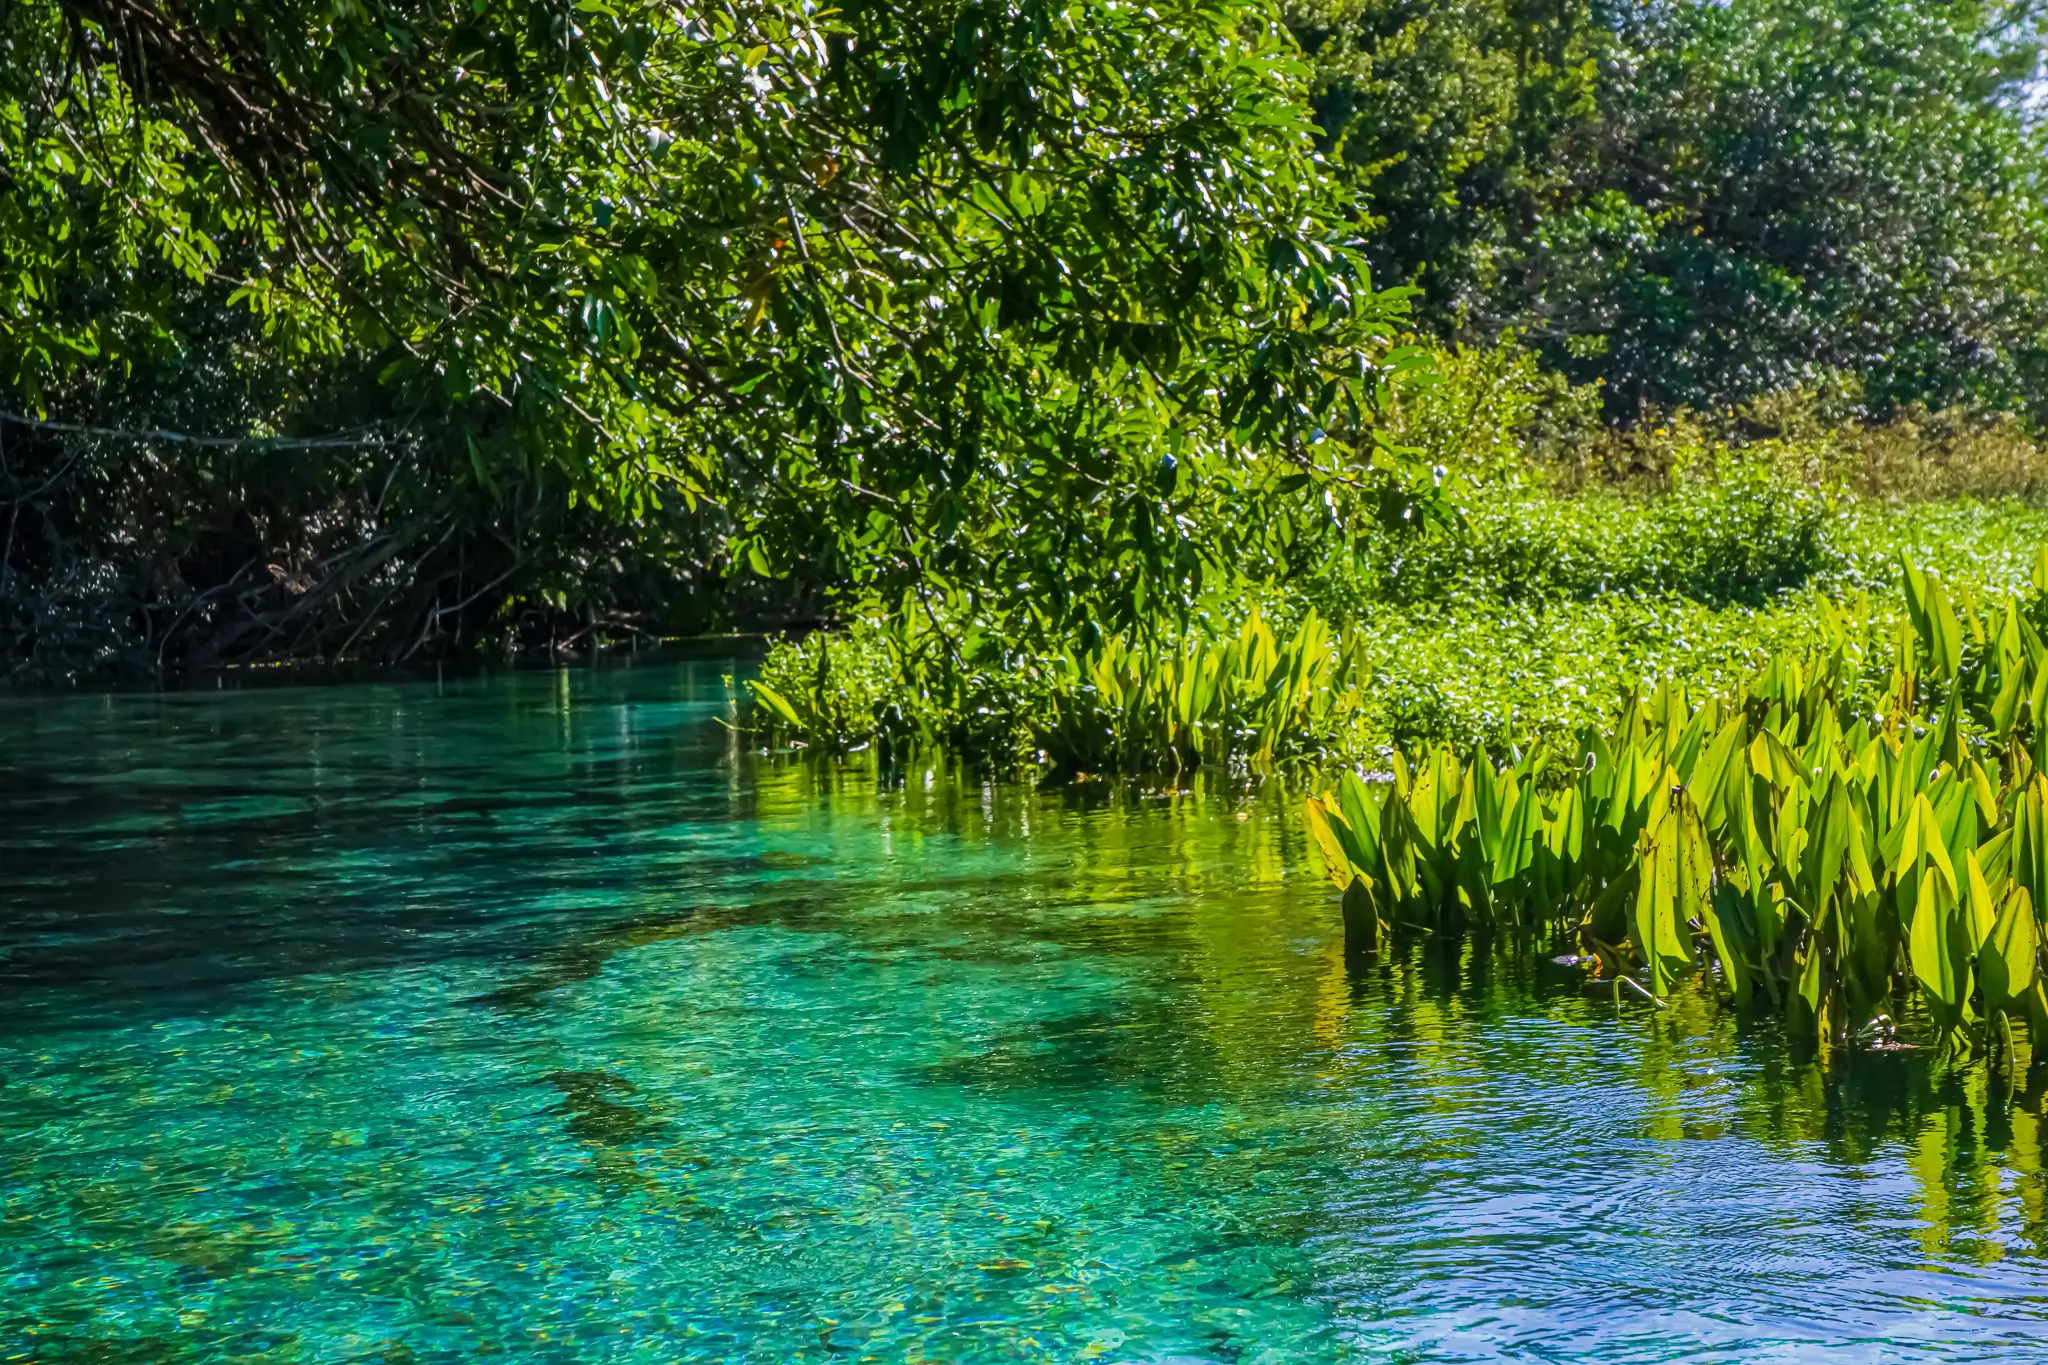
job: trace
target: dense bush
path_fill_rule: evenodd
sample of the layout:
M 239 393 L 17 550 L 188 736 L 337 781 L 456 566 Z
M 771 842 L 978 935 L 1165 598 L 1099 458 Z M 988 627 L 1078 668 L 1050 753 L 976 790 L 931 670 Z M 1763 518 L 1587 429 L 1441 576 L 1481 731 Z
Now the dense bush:
M 1816 633 L 1813 649 L 1778 654 L 1747 686 L 1714 692 L 1663 685 L 1628 701 L 1561 753 L 1463 761 L 1443 748 L 1394 758 L 1390 782 L 1376 792 L 1350 772 L 1304 810 L 1330 880 L 1343 892 L 1347 947 L 1370 952 L 1394 934 L 1536 929 L 1571 935 L 1598 987 L 1664 1003 L 1691 977 L 1704 995 L 1780 1014 L 1808 1043 L 1894 1037 L 1902 1021 L 1943 1050 L 1989 1051 L 2017 1069 L 2013 1021 L 2024 1021 L 2037 1049 L 2048 1036 L 2048 992 L 2040 987 L 2041 897 L 2048 896 L 2047 649 L 2035 625 L 2048 611 L 2040 589 L 1975 608 L 1953 602 L 1941 580 L 1906 569 L 1909 624 L 1883 638 L 1835 619 Z
M 0 9 L 0 406 L 19 416 L 127 432 L 132 458 L 96 447 L 89 456 L 181 519 L 306 518 L 259 552 L 302 556 L 323 604 L 347 598 L 367 614 L 319 634 L 318 651 L 421 638 L 421 620 L 373 621 L 377 606 L 483 592 L 487 618 L 563 592 L 556 580 L 443 573 L 441 561 L 538 522 L 578 540 L 586 505 L 612 515 L 646 556 L 678 555 L 694 584 L 712 569 L 874 592 L 962 590 L 1003 604 L 1014 628 L 1130 623 L 1331 505 L 1399 517 L 1430 491 L 1372 432 L 1379 391 L 1406 362 L 1394 343 L 1406 298 L 1371 286 L 1339 191 L 1316 154 L 1297 48 L 1263 0 L 1135 6 L 1104 0 L 819 7 L 768 0 L 671 9 L 600 0 L 416 0 L 334 6 L 297 0 L 22 0 Z M 3 562 L 15 652 L 45 650 L 42 602 L 104 576 L 148 586 L 178 537 L 81 539 L 62 533 L 41 542 L 62 562 Z M 420 514 L 358 521 L 353 547 L 336 548 L 327 488 L 359 485 L 357 464 L 317 455 L 351 434 L 403 462 Z M 298 456 L 307 486 L 257 509 L 197 468 L 156 477 L 195 449 L 161 430 Z M 53 527 L 92 520 L 91 481 L 0 475 L 0 501 Z M 142 653 L 162 653 L 150 617 L 196 621 L 175 591 L 118 591 L 93 608 Z M 300 640 L 292 622 L 260 609 L 251 639 Z M 619 560 L 600 532 L 556 560 Z M 193 659 L 244 652 L 240 639 L 191 642 Z M 204 358 L 222 333 L 242 342 L 217 366 Z M 68 474 L 71 448 L 38 457 Z
M 1657 5 L 1570 0 L 1533 6 L 1498 0 L 1293 0 L 1289 19 L 1317 67 L 1318 115 L 1375 228 L 1368 248 L 1382 277 L 1420 283 L 1426 316 L 1441 328 L 1490 337 L 1507 325 L 1527 326 L 1550 364 L 1579 379 L 1603 378 L 1610 412 L 1634 419 L 1645 405 L 1727 407 L 1761 393 L 1850 377 L 1877 414 L 1916 402 L 1937 408 L 1968 399 L 2040 413 L 2048 257 L 2039 189 L 2043 134 L 2026 109 L 2041 52 L 2034 8 L 2004 0 L 1689 0 Z
M 1350 569 L 1338 564 L 1303 587 L 1335 621 L 1363 618 L 1376 603 L 1409 608 L 1423 603 L 1492 600 L 1509 602 L 1584 601 L 1611 595 L 1683 598 L 1713 606 L 1764 606 L 1833 564 L 1825 539 L 1825 499 L 1808 489 L 1740 475 L 1648 500 L 1599 491 L 1572 497 L 1510 491 L 1473 497 L 1454 528 L 1436 535 L 1374 540 Z

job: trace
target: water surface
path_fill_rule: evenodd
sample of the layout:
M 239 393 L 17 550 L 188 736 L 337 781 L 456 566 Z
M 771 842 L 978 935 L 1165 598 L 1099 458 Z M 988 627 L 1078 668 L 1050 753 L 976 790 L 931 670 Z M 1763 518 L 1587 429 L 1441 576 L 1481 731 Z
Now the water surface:
M 749 753 L 726 728 L 729 666 L 696 664 L 401 685 L 0 701 L 0 1358 L 43 1361 L 1446 1362 L 2038 1362 L 2048 1356 L 2041 1092 L 1902 1054 L 1819 1067 L 1694 1002 L 1661 1021 L 1581 998 L 1569 973 L 1438 944 L 1349 965 L 1289 805 L 1201 783 L 1184 795 L 1010 788 Z

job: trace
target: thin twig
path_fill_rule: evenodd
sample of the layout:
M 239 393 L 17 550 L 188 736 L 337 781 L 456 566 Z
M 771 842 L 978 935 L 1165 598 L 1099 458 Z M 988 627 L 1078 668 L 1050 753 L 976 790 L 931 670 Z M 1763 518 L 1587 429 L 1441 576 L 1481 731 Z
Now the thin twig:
M 0 587 L 11 575 L 11 555 L 21 506 L 26 499 L 13 496 L 10 500 L 10 512 L 4 548 L 0 548 Z M 11 467 L 7 459 L 4 424 L 0 424 L 0 476 L 4 476 L 9 484 L 14 483 Z
M 31 418 L 0 410 L 0 424 L 10 423 L 24 428 L 98 437 L 142 441 L 161 441 L 225 449 L 258 448 L 269 450 L 359 448 L 383 444 L 382 434 L 344 435 L 316 438 L 282 438 L 207 436 L 159 429 L 122 429 Z

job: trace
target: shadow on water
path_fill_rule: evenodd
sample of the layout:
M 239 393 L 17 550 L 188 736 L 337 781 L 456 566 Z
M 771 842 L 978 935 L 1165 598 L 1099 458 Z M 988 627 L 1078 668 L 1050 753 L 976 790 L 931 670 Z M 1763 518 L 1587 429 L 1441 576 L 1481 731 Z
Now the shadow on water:
M 655 1140 L 669 1127 L 664 1120 L 620 1101 L 639 1093 L 639 1087 L 624 1077 L 596 1071 L 557 1071 L 540 1078 L 561 1093 L 562 1100 L 548 1112 L 565 1116 L 568 1136 L 587 1142 L 608 1146 Z
M 542 951 L 538 962 L 494 990 L 468 998 L 464 1003 L 513 1010 L 529 1010 L 539 1007 L 546 998 L 562 988 L 595 979 L 615 955 L 689 933 L 706 931 L 716 923 L 710 915 L 693 909 L 599 930 L 580 938 L 567 939 Z
M 40 992 L 84 990 L 137 1007 L 183 1008 L 220 990 L 262 986 L 276 977 L 530 952 L 533 925 L 588 923 L 601 935 L 642 907 L 755 883 L 764 867 L 745 830 L 747 798 L 719 773 L 731 745 L 708 720 L 728 705 L 719 676 L 687 671 L 662 674 L 528 674 L 450 684 L 341 690 L 281 689 L 242 694 L 97 697 L 0 701 L 10 739 L 0 753 L 0 987 L 31 1003 Z

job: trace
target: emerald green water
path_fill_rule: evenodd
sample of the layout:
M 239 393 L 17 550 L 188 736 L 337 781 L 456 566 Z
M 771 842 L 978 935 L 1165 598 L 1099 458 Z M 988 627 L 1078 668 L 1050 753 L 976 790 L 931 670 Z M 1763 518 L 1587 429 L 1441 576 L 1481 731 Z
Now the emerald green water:
M 2048 1354 L 2041 1092 L 1900 1053 L 1816 1066 L 1694 1004 L 1660 1021 L 1582 998 L 1570 973 L 1424 945 L 1348 968 L 1290 804 L 1208 789 L 1158 799 L 1083 789 L 1034 793 L 913 772 L 901 780 L 745 752 L 718 723 L 728 698 L 718 664 L 502 677 L 457 683 L 0 701 L 0 1358 L 45 1361 L 464 1361 L 1741 1362 L 2042 1361 Z

